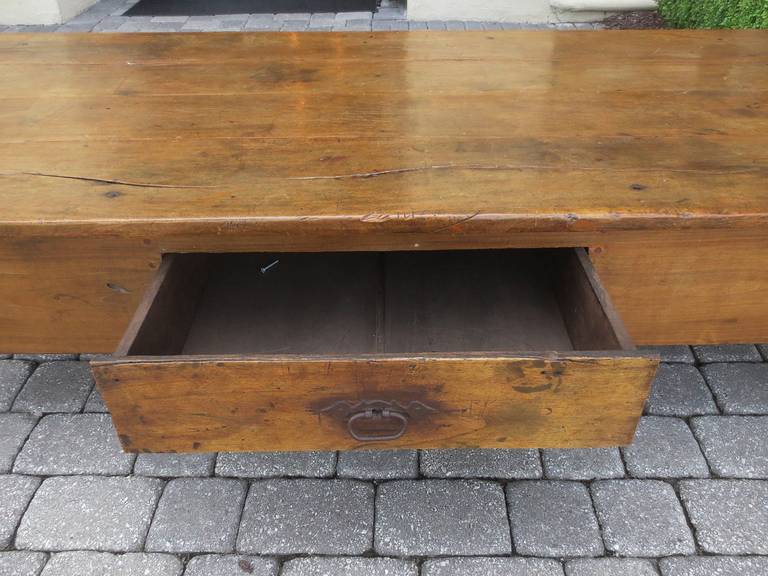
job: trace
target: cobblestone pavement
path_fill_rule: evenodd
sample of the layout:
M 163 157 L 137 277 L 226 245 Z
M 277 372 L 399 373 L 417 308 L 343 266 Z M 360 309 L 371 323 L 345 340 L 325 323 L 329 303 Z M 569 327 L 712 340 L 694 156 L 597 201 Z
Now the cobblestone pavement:
M 447 450 L 335 453 L 122 454 L 114 429 L 89 375 L 87 355 L 0 355 L 0 551 L 0 576 L 141 576 L 325 576 L 765 576 L 768 572 L 768 346 L 662 347 L 662 364 L 633 446 L 622 449 L 568 450 Z
M 127 17 L 122 15 L 139 0 L 101 0 L 90 9 L 62 25 L 42 26 L 0 26 L 0 32 L 37 32 L 46 31 L 71 32 L 187 32 L 260 31 L 374 31 L 407 30 L 488 30 L 530 28 L 593 29 L 601 25 L 592 23 L 571 23 L 565 22 L 547 25 L 489 22 L 441 21 L 407 21 L 404 6 L 383 1 L 382 6 L 375 12 L 272 14 L 241 14 L 214 16 L 141 16 Z

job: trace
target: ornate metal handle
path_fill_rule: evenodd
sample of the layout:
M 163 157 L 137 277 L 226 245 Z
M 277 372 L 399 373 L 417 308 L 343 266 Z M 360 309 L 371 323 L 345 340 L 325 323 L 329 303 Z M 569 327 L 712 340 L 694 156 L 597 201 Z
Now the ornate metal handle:
M 408 426 L 408 415 L 404 413 L 384 408 L 386 409 L 369 409 L 352 414 L 347 421 L 347 429 L 349 433 L 354 439 L 362 442 L 385 441 L 395 440 L 403 436 Z M 400 421 L 400 428 L 395 433 L 387 434 L 361 434 L 355 428 L 355 423 L 364 421 L 377 420 L 383 420 L 385 419 L 392 419 Z

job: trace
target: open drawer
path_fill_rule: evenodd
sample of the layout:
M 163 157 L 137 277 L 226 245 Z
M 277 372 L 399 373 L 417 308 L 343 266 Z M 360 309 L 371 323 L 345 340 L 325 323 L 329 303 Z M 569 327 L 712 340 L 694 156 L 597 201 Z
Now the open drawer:
M 131 451 L 307 450 L 412 447 L 580 447 L 619 445 L 631 442 L 659 359 L 636 352 L 596 275 L 586 252 L 582 249 L 424 252 L 268 254 L 167 254 L 113 359 L 94 363 L 93 370 L 99 388 L 113 416 L 124 449 Z

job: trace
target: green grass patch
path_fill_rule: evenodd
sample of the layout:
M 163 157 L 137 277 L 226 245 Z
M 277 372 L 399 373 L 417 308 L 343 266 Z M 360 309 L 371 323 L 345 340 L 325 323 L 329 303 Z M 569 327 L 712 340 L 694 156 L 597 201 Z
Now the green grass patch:
M 768 28 L 768 0 L 659 0 L 659 12 L 669 25 L 679 28 Z

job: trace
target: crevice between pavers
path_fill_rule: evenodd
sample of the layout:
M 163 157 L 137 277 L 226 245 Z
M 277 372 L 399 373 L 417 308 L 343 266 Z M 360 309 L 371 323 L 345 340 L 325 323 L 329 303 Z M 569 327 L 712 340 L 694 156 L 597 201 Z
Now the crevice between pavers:
M 140 547 L 141 552 L 147 552 L 146 547 L 146 543 L 150 529 L 154 521 L 161 500 L 164 494 L 170 480 L 166 479 L 156 479 L 164 483 L 163 484 L 153 508 L 151 516 L 143 535 Z M 133 477 L 131 473 L 126 477 Z M 134 461 L 134 467 L 135 465 L 135 459 Z
M 238 519 L 237 530 L 235 536 L 233 547 L 234 553 L 241 553 L 238 549 L 238 544 L 241 531 L 244 511 L 253 486 L 254 481 L 247 479 L 241 479 L 246 481 L 246 489 L 240 510 Z M 216 462 L 214 462 L 214 476 L 215 474 L 215 470 Z M 217 452 L 216 460 L 218 460 L 218 454 Z M 280 565 L 277 569 L 280 570 Z
M 694 524 L 691 519 L 686 506 L 680 494 L 680 480 L 671 480 L 667 482 L 673 490 L 679 503 L 683 513 L 683 516 L 692 536 L 695 550 L 694 556 L 700 556 L 705 555 L 699 543 L 698 534 Z
M 510 505 L 508 497 L 507 488 L 511 482 L 508 481 L 503 483 L 501 487 L 504 501 L 504 510 L 507 523 L 510 540 L 510 555 L 514 557 L 517 547 L 513 531 L 512 520 L 510 514 Z M 541 450 L 538 450 L 539 454 L 539 460 L 543 478 L 544 474 L 543 462 L 541 454 Z
M 696 369 L 700 374 L 712 397 L 716 407 L 718 411 L 717 415 L 724 416 L 726 415 L 725 408 L 720 402 L 717 395 L 714 390 L 705 371 L 703 371 L 699 365 L 695 365 Z
M 10 541 L 9 551 L 17 551 L 16 542 L 17 534 L 24 517 L 27 513 L 30 506 L 33 500 L 43 483 L 45 479 L 41 477 L 33 476 L 38 478 L 40 481 L 28 501 L 23 511 L 19 517 L 19 519 L 13 531 Z M 46 565 L 48 560 L 46 558 Z M 47 551 L 42 551 L 47 553 Z
M 14 413 L 12 410 L 14 404 L 20 394 L 33 374 L 37 369 L 41 363 L 35 361 L 27 360 L 23 361 L 28 362 L 32 365 L 30 371 L 24 381 L 10 400 L 8 404 L 8 410 L 3 413 Z
M 706 452 L 702 443 L 697 434 L 692 422 L 693 418 L 697 418 L 702 416 L 690 416 L 682 418 L 688 427 L 703 457 L 709 472 L 709 479 L 719 479 L 720 477 L 715 471 L 707 456 Z M 710 415 L 721 418 L 726 417 L 721 414 L 717 415 Z
M 23 412 L 20 414 L 28 414 L 36 419 L 35 423 L 26 435 L 18 450 L 14 456 L 8 474 L 19 474 L 14 471 L 17 459 L 23 451 L 33 432 L 38 427 L 44 416 L 39 416 L 35 414 L 27 412 Z M 41 484 L 43 479 L 49 476 L 43 476 L 33 475 L 41 478 Z M 8 414 L 16 414 L 12 412 L 8 412 Z

